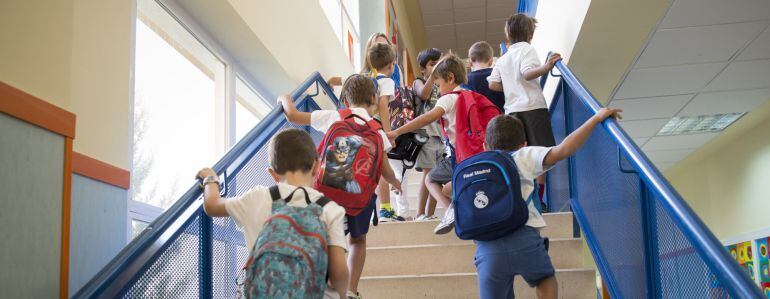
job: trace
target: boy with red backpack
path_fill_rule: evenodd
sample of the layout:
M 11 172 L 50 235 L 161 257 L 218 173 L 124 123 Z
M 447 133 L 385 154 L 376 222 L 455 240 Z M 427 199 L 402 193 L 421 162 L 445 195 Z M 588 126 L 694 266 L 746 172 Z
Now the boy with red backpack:
M 464 62 L 454 54 L 448 54 L 439 61 L 434 68 L 433 73 L 441 95 L 434 108 L 403 126 L 388 133 L 388 138 L 395 138 L 399 135 L 417 130 L 435 121 L 440 121 L 445 138 L 446 154 L 429 173 L 427 183 L 430 194 L 448 208 L 442 220 L 434 230 L 435 234 L 445 234 L 452 230 L 454 223 L 454 213 L 450 198 L 444 191 L 446 186 L 450 186 L 454 165 L 472 155 L 483 151 L 484 132 L 487 124 L 491 118 L 500 114 L 500 110 L 484 96 L 474 92 L 463 90 L 460 85 L 466 82 L 466 70 Z
M 366 256 L 366 237 L 375 207 L 376 197 L 375 192 L 381 176 L 399 191 L 402 187 L 384 155 L 391 148 L 391 144 L 380 127 L 378 122 L 371 117 L 377 106 L 375 83 L 367 76 L 356 74 L 349 77 L 343 85 L 341 98 L 349 108 L 341 110 L 316 110 L 311 113 L 298 111 L 290 96 L 281 96 L 278 103 L 283 106 L 285 115 L 290 122 L 301 125 L 309 125 L 325 135 L 318 149 L 321 161 L 320 168 L 315 180 L 315 187 L 335 202 L 345 208 L 347 225 L 346 233 L 350 234 L 348 264 L 350 271 L 349 289 L 348 287 L 347 298 L 361 298 L 357 291 Z

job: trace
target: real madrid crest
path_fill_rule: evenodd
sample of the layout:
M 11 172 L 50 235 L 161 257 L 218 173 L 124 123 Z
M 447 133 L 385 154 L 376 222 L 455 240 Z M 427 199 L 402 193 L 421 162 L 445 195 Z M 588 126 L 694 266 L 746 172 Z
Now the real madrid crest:
M 476 208 L 480 209 L 485 208 L 488 204 L 489 200 L 487 196 L 485 195 L 484 191 L 477 191 L 474 200 L 474 204 Z

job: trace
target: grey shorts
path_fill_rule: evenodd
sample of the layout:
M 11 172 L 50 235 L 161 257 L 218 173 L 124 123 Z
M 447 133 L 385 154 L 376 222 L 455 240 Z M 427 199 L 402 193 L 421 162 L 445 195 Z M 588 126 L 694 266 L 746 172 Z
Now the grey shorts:
M 452 181 L 453 169 L 452 163 L 450 159 L 451 158 L 443 157 L 438 161 L 436 165 L 428 174 L 430 180 L 437 183 L 442 184 L 446 184 Z
M 416 167 L 422 169 L 431 169 L 435 167 L 437 163 L 442 157 L 445 151 L 444 148 L 444 144 L 440 137 L 435 136 L 431 136 L 428 140 L 422 147 L 416 161 Z

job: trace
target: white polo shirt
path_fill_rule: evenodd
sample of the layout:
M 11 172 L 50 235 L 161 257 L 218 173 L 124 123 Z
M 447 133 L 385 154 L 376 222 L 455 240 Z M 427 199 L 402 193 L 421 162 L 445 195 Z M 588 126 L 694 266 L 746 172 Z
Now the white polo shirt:
M 548 108 L 546 102 L 539 84 L 538 78 L 530 80 L 524 80 L 523 73 L 527 70 L 541 66 L 538 56 L 534 48 L 528 42 L 519 42 L 509 46 L 508 51 L 501 57 L 497 60 L 490 76 L 487 78 L 488 82 L 501 82 L 503 86 L 503 91 L 505 98 L 504 110 L 506 114 L 517 112 L 527 111 L 544 108 Z

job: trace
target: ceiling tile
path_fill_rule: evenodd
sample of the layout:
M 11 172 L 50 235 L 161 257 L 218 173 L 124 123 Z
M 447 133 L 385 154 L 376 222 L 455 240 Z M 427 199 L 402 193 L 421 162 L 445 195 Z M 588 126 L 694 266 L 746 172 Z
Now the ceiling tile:
M 657 163 L 660 162 L 668 163 L 675 162 L 679 161 L 685 158 L 695 151 L 694 147 L 693 149 L 673 150 L 646 151 L 645 153 L 648 157 L 650 159 Z
M 758 20 L 762 20 L 770 18 L 770 1 L 764 0 L 732 0 L 728 1 L 722 0 L 675 0 L 670 9 L 660 25 L 660 28 L 669 28 L 718 24 L 745 22 Z
M 487 24 L 487 31 L 490 32 L 504 32 L 504 26 L 507 19 L 489 19 L 488 17 Z
M 453 15 L 453 11 L 450 9 L 442 9 L 438 10 L 423 12 L 423 20 L 424 26 L 428 27 L 431 26 L 440 25 L 453 24 L 454 22 Z
M 651 137 L 656 135 L 657 133 L 670 119 L 653 119 L 649 120 L 622 121 L 621 120 L 620 124 L 630 137 L 634 138 L 638 138 Z
M 625 79 L 614 98 L 616 99 L 639 98 L 656 96 L 675 95 L 693 93 L 699 91 L 723 69 L 726 63 L 713 63 L 709 64 L 705 64 L 637 69 L 632 70 Z
M 636 64 L 637 68 L 669 65 L 677 65 L 727 61 L 766 27 L 766 22 L 729 24 L 661 30 L 655 33 Z
M 624 120 L 637 120 L 644 119 L 667 118 L 673 117 L 679 111 L 691 100 L 694 94 L 687 94 L 689 95 L 671 96 L 633 99 L 613 100 L 609 106 L 616 108 L 620 108 L 624 110 L 622 114 Z
M 752 61 L 747 61 L 733 62 L 708 85 L 705 90 L 710 91 L 742 89 L 763 88 L 770 87 L 770 60 L 756 60 Z
M 477 41 L 484 36 L 484 30 L 485 22 L 472 22 L 470 23 L 460 23 L 456 24 L 456 28 L 458 43 L 461 46 L 468 46 L 473 43 Z
M 642 137 L 638 138 L 632 138 L 632 139 L 640 148 L 651 138 L 646 137 Z
M 657 136 L 650 139 L 643 147 L 643 151 L 667 150 L 690 149 L 695 149 L 705 144 L 720 133 L 708 133 L 704 134 L 681 135 L 673 136 Z
M 770 89 L 755 89 L 753 90 L 740 90 L 720 92 L 701 93 L 686 105 L 678 115 L 683 116 L 709 115 L 713 114 L 728 113 L 747 112 L 752 110 L 768 100 L 770 100 Z
M 766 59 L 770 59 L 770 27 L 769 27 L 756 39 L 742 52 L 738 58 L 738 60 Z
M 462 9 L 476 7 L 482 7 L 482 9 L 485 5 L 485 1 L 477 0 L 453 0 L 454 8 L 457 9 Z
M 456 23 L 477 22 L 483 23 L 485 19 L 485 10 L 483 6 L 481 7 L 476 7 L 461 9 L 454 9 L 454 18 Z
M 516 11 L 518 5 L 518 1 L 516 0 L 487 0 L 487 5 L 494 6 L 501 6 L 506 5 L 512 8 L 510 9 L 514 11 Z
M 506 39 L 505 38 L 502 33 L 493 33 L 491 34 L 486 34 L 486 39 L 484 40 L 491 44 L 497 53 L 500 49 L 500 43 L 504 41 Z
M 516 13 L 518 7 L 505 4 L 507 5 L 495 5 L 487 4 L 487 19 L 508 19 L 512 15 Z
M 420 8 L 423 13 L 436 10 L 449 9 L 453 8 L 452 7 L 452 3 L 451 1 L 441 0 L 420 0 L 419 2 L 420 4 Z

